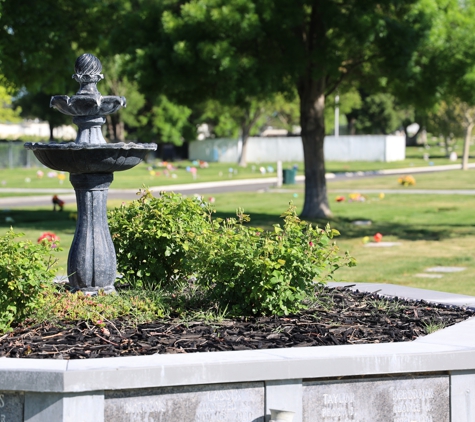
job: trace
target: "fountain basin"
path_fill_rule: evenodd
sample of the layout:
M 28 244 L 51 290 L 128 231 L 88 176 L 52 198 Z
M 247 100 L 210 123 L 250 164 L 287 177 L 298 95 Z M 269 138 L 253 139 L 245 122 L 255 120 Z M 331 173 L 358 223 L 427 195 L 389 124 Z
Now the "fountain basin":
M 116 144 L 81 144 L 69 142 L 71 143 L 46 144 L 44 143 L 25 143 L 25 148 L 33 151 L 35 155 L 42 164 L 54 170 L 67 172 L 75 174 L 104 173 L 109 173 L 127 170 L 132 168 L 140 163 L 148 152 L 156 150 L 157 144 L 114 143 Z

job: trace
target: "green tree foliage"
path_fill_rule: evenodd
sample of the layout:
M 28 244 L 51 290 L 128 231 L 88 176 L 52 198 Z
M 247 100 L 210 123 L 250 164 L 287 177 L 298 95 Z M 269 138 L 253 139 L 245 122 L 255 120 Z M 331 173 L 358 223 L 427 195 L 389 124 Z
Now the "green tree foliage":
M 456 142 L 456 138 L 460 138 L 464 136 L 464 131 L 461 122 L 463 118 L 460 114 L 460 107 L 457 107 L 453 104 L 449 104 L 445 101 L 441 101 L 433 110 L 427 114 L 426 125 L 427 130 L 432 134 L 443 138 L 447 157 L 450 153 L 449 149 L 450 145 Z
M 413 108 L 401 106 L 393 95 L 381 92 L 375 94 L 363 96 L 360 108 L 354 109 L 349 113 L 350 121 L 354 119 L 354 124 L 355 133 L 362 134 L 389 134 L 404 126 L 404 122 L 413 120 L 414 116 Z
M 415 61 L 429 35 L 433 15 L 440 12 L 436 0 L 352 1 L 333 1 L 319 2 L 308 0 L 293 2 L 281 0 L 214 0 L 162 1 L 139 0 L 125 4 L 119 26 L 130 28 L 131 34 L 118 30 L 114 37 L 118 49 L 127 48 L 133 59 L 129 63 L 129 71 L 136 76 L 143 90 L 163 94 L 189 105 L 210 98 L 247 110 L 251 100 L 262 100 L 277 92 L 298 93 L 305 162 L 305 202 L 302 214 L 305 218 L 326 217 L 331 215 L 327 197 L 323 151 L 325 131 L 325 99 L 345 80 L 362 78 L 364 74 L 380 74 L 407 82 L 417 72 Z
M 3 0 L 1 4 L 0 23 L 0 57 L 3 73 L 7 81 L 19 88 L 24 87 L 31 93 L 42 92 L 61 94 L 70 92 L 77 86 L 75 82 L 64 75 L 72 74 L 74 70 L 74 61 L 79 54 L 85 51 L 95 52 L 108 34 L 108 25 L 113 24 L 101 14 L 106 2 L 99 2 L 92 0 L 38 0 Z
M 15 109 L 12 104 L 12 98 L 8 91 L 6 87 L 0 85 L 0 122 L 11 122 L 9 123 L 17 122 L 21 120 L 20 115 L 21 109 Z

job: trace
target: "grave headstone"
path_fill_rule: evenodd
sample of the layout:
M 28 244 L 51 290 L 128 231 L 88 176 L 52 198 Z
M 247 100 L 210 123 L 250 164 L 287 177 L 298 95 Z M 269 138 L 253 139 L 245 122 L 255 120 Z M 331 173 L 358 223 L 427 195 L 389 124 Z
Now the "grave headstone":
M 431 377 L 400 379 L 386 379 L 367 381 L 312 382 L 304 383 L 303 390 L 303 422 L 317 421 L 322 422 L 413 422 L 449 422 L 450 418 L 449 411 L 449 376 L 435 376 Z
M 24 402 L 24 398 L 23 394 L 18 393 L 14 393 L 0 392 L 0 422 L 23 422 Z
M 115 391 L 107 392 L 105 396 L 105 422 L 146 422 L 150 421 L 171 422 L 183 421 L 206 422 L 264 422 L 264 385 L 260 383 L 246 384 L 225 384 L 209 386 L 175 387 L 129 391 Z

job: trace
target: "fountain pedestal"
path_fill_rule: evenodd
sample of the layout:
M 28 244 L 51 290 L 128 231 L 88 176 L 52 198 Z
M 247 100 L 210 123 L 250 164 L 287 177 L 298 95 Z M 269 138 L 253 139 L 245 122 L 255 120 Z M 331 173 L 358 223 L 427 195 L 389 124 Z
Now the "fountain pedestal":
M 76 193 L 78 216 L 76 230 L 69 254 L 68 261 L 68 267 L 69 283 L 73 291 L 81 290 L 87 294 L 93 294 L 102 289 L 106 294 L 115 291 L 114 284 L 116 276 L 116 260 L 115 251 L 107 223 L 107 201 L 108 189 L 113 179 L 113 173 L 108 174 L 70 174 L 70 180 Z

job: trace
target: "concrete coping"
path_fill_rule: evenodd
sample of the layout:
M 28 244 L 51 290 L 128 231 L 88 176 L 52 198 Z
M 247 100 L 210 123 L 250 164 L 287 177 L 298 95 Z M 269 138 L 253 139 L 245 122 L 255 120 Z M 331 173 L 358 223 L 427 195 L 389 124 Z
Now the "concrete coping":
M 381 375 L 390 374 L 399 375 L 406 374 L 474 370 L 475 356 L 475 336 L 466 335 L 475 331 L 475 317 L 416 340 L 412 342 L 293 348 L 166 355 L 78 360 L 53 360 L 0 358 L 0 391 L 61 392 L 79 392 L 189 385 L 282 380 Z M 378 295 L 398 291 L 398 296 L 424 300 L 427 296 L 442 294 L 459 304 L 475 304 L 475 297 L 446 294 L 419 289 L 388 285 L 354 285 L 359 290 L 378 291 Z M 331 283 L 333 287 L 339 284 Z

